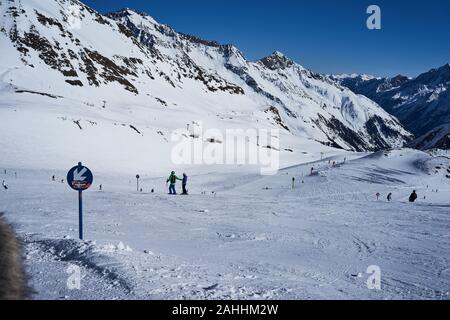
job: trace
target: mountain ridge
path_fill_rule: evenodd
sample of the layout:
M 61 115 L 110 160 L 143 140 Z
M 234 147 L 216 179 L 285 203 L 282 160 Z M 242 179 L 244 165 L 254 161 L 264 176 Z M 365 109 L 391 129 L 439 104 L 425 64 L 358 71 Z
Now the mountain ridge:
M 104 16 L 78 1 L 70 0 L 15 0 L 0 3 L 0 13 L 3 17 L 0 26 L 0 43 L 5 55 L 0 71 L 2 75 L 1 94 L 6 104 L 30 94 L 39 94 L 41 99 L 52 99 L 52 103 L 73 104 L 77 109 L 69 108 L 77 130 L 87 130 L 91 123 L 121 124 L 138 129 L 139 133 L 158 145 L 170 146 L 167 136 L 173 130 L 186 127 L 186 123 L 200 120 L 215 128 L 276 128 L 282 131 L 282 149 L 298 151 L 311 142 L 319 144 L 314 149 L 331 147 L 353 151 L 369 151 L 403 146 L 412 137 L 398 121 L 369 99 L 358 95 L 326 76 L 307 69 L 278 52 L 256 61 L 249 61 L 238 48 L 230 44 L 226 45 L 177 32 L 169 26 L 160 24 L 153 18 L 128 9 Z M 69 28 L 69 9 L 73 5 L 80 11 L 79 28 Z M 64 108 L 60 108 L 59 120 L 69 118 Z M 86 111 L 83 106 L 91 106 L 96 113 Z M 24 105 L 23 112 L 32 111 Z M 160 133 L 165 133 L 162 142 Z
M 361 76 L 352 77 L 332 76 L 330 77 L 358 94 L 361 94 L 376 102 L 387 111 L 397 117 L 405 127 L 418 137 L 427 133 L 440 126 L 450 123 L 450 64 L 446 63 L 440 67 L 431 69 L 413 78 L 411 78 L 401 75 L 389 78 L 368 78 Z

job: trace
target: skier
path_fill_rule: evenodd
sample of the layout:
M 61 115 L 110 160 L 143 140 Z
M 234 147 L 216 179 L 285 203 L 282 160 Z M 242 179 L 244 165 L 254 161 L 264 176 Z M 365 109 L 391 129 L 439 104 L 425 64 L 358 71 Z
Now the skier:
M 102 191 L 102 184 L 99 185 L 99 190 Z
M 292 189 L 296 188 L 295 187 L 295 177 L 292 177 Z
M 310 174 L 312 177 L 314 170 L 314 168 L 312 166 Z
M 410 196 L 409 198 L 409 202 L 415 202 L 417 198 L 417 195 L 416 190 L 413 190 L 413 191 Z
M 5 181 L 4 179 L 2 182 L 3 189 L 4 188 L 6 190 L 8 190 L 8 186 L 6 182 Z
M 392 193 L 389 193 L 387 196 L 387 201 L 389 201 L 389 203 L 392 199 Z
M 376 194 L 377 202 L 379 200 L 380 194 L 378 191 Z
M 187 196 L 188 192 L 186 188 L 188 176 L 187 177 L 186 173 L 183 173 L 182 186 L 182 194 Z
M 176 190 L 175 188 L 176 180 L 183 180 L 179 178 L 178 178 L 175 173 L 176 172 L 172 171 L 170 176 L 168 178 L 166 182 L 166 183 L 170 183 L 169 188 L 169 194 L 173 194 L 176 195 Z
M 55 181 L 55 175 L 52 176 L 52 181 Z

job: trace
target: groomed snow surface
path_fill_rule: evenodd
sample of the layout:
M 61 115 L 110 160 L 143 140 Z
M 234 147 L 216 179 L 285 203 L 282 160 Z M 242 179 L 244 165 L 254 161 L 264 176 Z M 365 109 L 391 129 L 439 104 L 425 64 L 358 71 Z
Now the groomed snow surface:
M 433 157 L 425 153 L 407 149 L 363 155 L 349 156 L 344 164 L 342 156 L 285 168 L 274 176 L 262 176 L 250 170 L 220 166 L 192 168 L 189 172 L 189 196 L 166 195 L 165 176 L 142 175 L 141 183 L 143 193 L 137 193 L 133 175 L 94 173 L 94 186 L 84 193 L 85 242 L 78 240 L 78 220 L 77 193 L 60 181 L 65 178 L 66 171 L 6 168 L 6 174 L 1 170 L 0 179 L 8 181 L 9 189 L 0 191 L 0 209 L 15 227 L 25 246 L 26 262 L 35 299 L 450 299 L 450 191 L 448 173 L 450 161 L 446 156 Z M 379 266 L 381 273 L 381 290 L 367 289 L 367 268 L 371 265 Z M 69 290 L 67 268 L 72 264 L 81 267 L 81 290 Z M 407 198 L 413 189 L 417 189 L 418 201 L 410 204 Z M 385 201 L 388 192 L 392 192 L 392 202 Z M 51 178 L 54 173 L 57 177 L 54 183 Z M 375 195 L 378 191 L 381 195 L 378 201 Z M 296 179 L 292 190 L 292 176 Z M 104 191 L 97 190 L 100 183 Z

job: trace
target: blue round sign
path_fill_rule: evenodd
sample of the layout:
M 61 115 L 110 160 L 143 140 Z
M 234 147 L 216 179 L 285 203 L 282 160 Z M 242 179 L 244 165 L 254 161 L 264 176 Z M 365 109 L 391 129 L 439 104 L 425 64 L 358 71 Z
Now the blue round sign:
M 75 190 L 80 191 L 86 190 L 87 189 L 92 185 L 93 179 L 93 175 L 91 171 L 86 167 L 81 164 L 81 161 L 78 165 L 70 169 L 67 175 L 67 181 L 70 187 Z

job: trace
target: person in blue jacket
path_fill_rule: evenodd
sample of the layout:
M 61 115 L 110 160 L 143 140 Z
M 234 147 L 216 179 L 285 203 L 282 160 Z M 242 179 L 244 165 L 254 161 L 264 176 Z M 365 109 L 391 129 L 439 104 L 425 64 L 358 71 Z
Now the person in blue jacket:
M 188 193 L 186 188 L 188 176 L 187 177 L 186 173 L 183 173 L 182 186 L 182 193 L 183 195 L 187 195 Z

